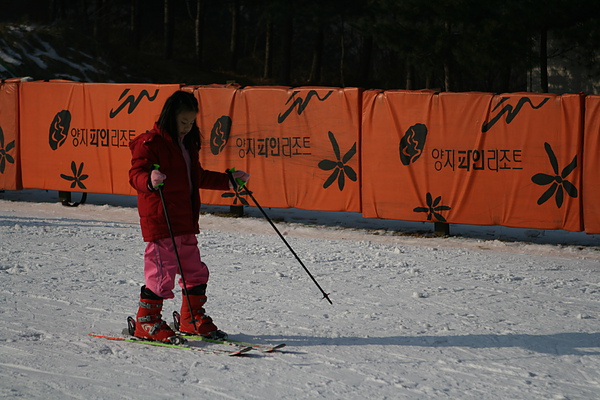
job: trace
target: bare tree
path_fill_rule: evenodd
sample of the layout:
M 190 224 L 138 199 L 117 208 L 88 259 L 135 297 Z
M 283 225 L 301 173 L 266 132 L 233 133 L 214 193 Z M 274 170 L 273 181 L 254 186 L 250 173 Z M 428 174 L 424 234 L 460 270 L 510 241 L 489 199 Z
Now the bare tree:
M 284 19 L 282 33 L 282 39 L 281 64 L 279 74 L 279 83 L 282 85 L 291 85 L 292 48 L 293 43 L 294 25 L 294 18 L 291 9 L 286 15 Z
M 272 50 L 273 34 L 273 23 L 271 18 L 269 17 L 266 24 L 265 46 L 264 67 L 263 74 L 263 78 L 267 79 L 271 78 L 272 74 L 273 54 Z
M 65 17 L 65 13 L 64 4 L 63 0 L 50 0 L 49 5 L 49 12 L 50 20 L 53 22 L 57 20 L 63 19 Z
M 364 85 L 368 84 L 369 78 L 369 74 L 371 67 L 371 62 L 373 55 L 373 35 L 368 35 L 363 37 L 363 41 L 360 61 L 359 78 L 360 82 Z
M 324 41 L 324 28 L 323 23 L 319 23 L 316 36 L 312 62 L 309 80 L 310 84 L 319 84 L 321 80 L 322 62 L 323 57 Z
M 201 0 L 197 0 L 196 3 L 195 28 L 195 55 L 197 62 L 198 66 L 202 67 L 203 63 L 203 52 L 204 34 L 205 12 L 205 2 Z
M 340 31 L 340 62 L 339 66 L 340 80 L 340 86 L 345 86 L 345 75 L 344 70 L 345 64 L 344 66 L 345 60 L 345 46 L 346 48 L 345 39 L 345 23 L 343 15 L 341 18 Z
M 92 19 L 93 21 L 93 35 L 95 39 L 99 42 L 107 43 L 108 39 L 109 35 L 108 36 L 109 30 L 107 29 L 107 25 L 109 11 L 108 0 L 94 0 L 93 2 L 95 6 Z
M 539 59 L 540 73 L 540 77 L 541 91 L 544 93 L 548 93 L 549 88 L 548 79 L 548 65 L 547 42 L 547 36 L 548 32 L 546 28 L 542 27 L 540 31 Z
M 130 7 L 130 24 L 131 44 L 135 49 L 139 50 L 141 42 L 140 26 L 141 22 L 140 11 L 140 0 L 131 0 Z
M 233 0 L 230 5 L 231 17 L 231 25 L 230 48 L 230 61 L 229 63 L 231 71 L 236 72 L 237 68 L 238 59 L 239 25 L 239 11 L 240 6 L 239 4 L 239 0 Z
M 174 32 L 173 14 L 172 5 L 172 0 L 164 0 L 164 51 L 165 51 L 164 55 L 167 60 L 172 59 L 173 54 Z

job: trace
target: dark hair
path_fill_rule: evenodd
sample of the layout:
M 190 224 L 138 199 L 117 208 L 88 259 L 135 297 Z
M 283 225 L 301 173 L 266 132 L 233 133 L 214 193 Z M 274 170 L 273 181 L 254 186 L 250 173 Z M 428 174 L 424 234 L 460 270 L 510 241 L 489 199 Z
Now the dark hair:
M 178 140 L 177 115 L 182 112 L 192 111 L 198 113 L 199 110 L 198 101 L 192 93 L 179 90 L 175 92 L 166 100 L 157 123 L 159 127 L 165 130 L 171 137 L 176 144 Z M 191 145 L 197 151 L 200 147 L 200 132 L 195 120 L 192 128 L 188 134 L 184 137 L 184 146 L 189 149 Z

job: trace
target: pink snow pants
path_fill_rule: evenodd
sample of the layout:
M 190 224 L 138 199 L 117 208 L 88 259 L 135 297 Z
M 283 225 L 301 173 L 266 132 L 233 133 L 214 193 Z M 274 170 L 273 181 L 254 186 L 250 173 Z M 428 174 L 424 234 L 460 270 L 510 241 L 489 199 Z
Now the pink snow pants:
M 174 298 L 173 290 L 175 286 L 175 282 L 176 274 L 179 274 L 179 269 L 171 238 L 166 238 L 151 242 L 148 242 L 146 248 L 144 256 L 144 271 L 146 287 L 159 296 L 168 299 Z M 194 234 L 177 236 L 176 235 L 175 240 L 187 288 L 191 288 L 208 282 L 209 276 L 209 271 L 207 265 L 201 261 L 200 252 L 198 246 L 198 242 Z M 183 289 L 183 283 L 180 277 L 179 284 Z

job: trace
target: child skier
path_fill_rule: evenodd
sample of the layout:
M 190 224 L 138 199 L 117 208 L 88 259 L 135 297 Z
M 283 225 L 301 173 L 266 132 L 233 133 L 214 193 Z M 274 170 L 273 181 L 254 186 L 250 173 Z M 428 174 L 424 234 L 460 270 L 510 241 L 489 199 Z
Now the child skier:
M 218 329 L 210 317 L 206 315 L 203 307 L 206 301 L 206 288 L 209 277 L 209 270 L 201 258 L 196 236 L 199 232 L 200 189 L 228 190 L 232 188 L 228 174 L 203 169 L 199 161 L 200 133 L 196 123 L 196 116 L 199 110 L 198 102 L 192 93 L 177 91 L 166 100 L 158 120 L 152 130 L 140 135 L 131 141 L 132 166 L 129 172 L 130 185 L 137 191 L 138 210 L 143 239 L 147 243 L 144 256 L 144 268 L 145 284 L 141 289 L 139 308 L 136 317 L 136 326 L 134 336 L 159 341 L 169 342 L 175 333 L 162 318 L 163 299 L 174 298 L 175 277 L 179 270 L 178 262 L 158 189 L 162 190 L 185 281 L 180 278 L 179 283 L 182 289 L 182 303 L 180 315 L 180 331 L 215 338 L 225 338 L 226 334 Z M 243 171 L 235 171 L 232 176 L 246 182 L 250 176 Z M 189 308 L 186 297 L 191 304 Z

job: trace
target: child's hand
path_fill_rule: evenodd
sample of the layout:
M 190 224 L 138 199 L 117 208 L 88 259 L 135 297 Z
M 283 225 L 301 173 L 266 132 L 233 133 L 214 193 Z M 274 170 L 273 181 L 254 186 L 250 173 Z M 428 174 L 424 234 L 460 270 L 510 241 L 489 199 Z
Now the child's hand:
M 157 169 L 151 171 L 150 179 L 150 183 L 151 183 L 153 189 L 157 189 L 159 186 L 163 184 L 166 179 L 166 175 L 161 172 Z
M 250 178 L 250 174 L 249 174 L 244 171 L 236 171 L 231 174 L 236 182 L 240 182 L 237 180 L 240 179 L 243 181 L 243 185 L 238 183 L 238 186 L 244 186 Z M 232 182 L 229 182 L 229 186 L 232 191 L 234 188 Z

